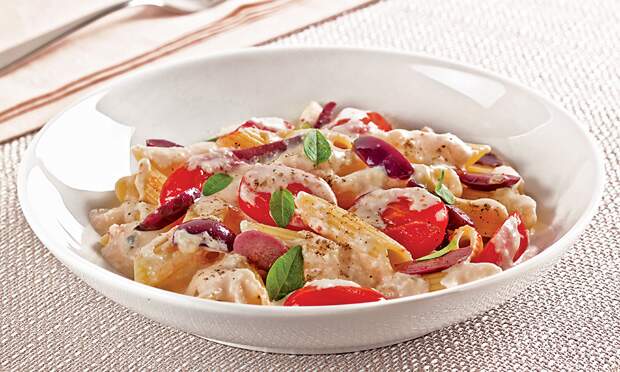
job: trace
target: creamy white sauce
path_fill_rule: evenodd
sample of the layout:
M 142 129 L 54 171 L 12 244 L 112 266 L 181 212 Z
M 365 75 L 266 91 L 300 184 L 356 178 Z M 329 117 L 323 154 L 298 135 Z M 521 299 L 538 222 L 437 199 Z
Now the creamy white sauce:
M 303 144 L 289 147 L 272 163 L 285 165 L 289 167 L 300 169 L 323 178 L 327 179 L 331 177 L 340 170 L 340 168 L 351 161 L 351 157 L 355 156 L 351 150 L 344 150 L 333 145 L 331 141 L 330 142 L 332 153 L 330 157 L 326 162 L 316 165 L 308 158 L 304 151 Z M 311 129 L 297 131 L 295 135 L 304 135 Z M 320 130 L 330 141 L 330 132 L 325 130 Z
M 132 147 L 132 151 L 137 159 L 146 158 L 149 160 L 160 169 L 169 169 L 184 163 L 191 155 L 190 149 L 183 147 L 150 147 L 142 145 L 136 145 Z
M 500 165 L 500 166 L 493 168 L 492 172 L 490 173 L 499 174 L 506 174 L 518 177 L 521 177 L 519 173 L 513 168 L 509 166 L 505 165 Z
M 143 202 L 127 201 L 117 207 L 109 209 L 94 209 L 89 212 L 89 219 L 94 229 L 101 235 L 106 233 L 111 225 L 115 224 L 119 225 L 134 221 L 140 221 L 146 217 L 155 207 L 149 204 Z
M 344 119 L 348 119 L 352 121 L 361 121 L 367 118 L 369 111 L 359 109 L 350 107 L 346 107 L 340 111 L 338 115 L 333 119 L 331 125 L 335 124 Z
M 138 163 L 138 171 L 135 178 L 134 183 L 139 196 L 139 200 L 144 200 L 144 195 L 146 184 L 151 168 L 150 160 L 146 158 L 142 158 Z
M 305 286 L 312 286 L 321 289 L 334 287 L 338 286 L 361 287 L 360 285 L 354 282 L 349 280 L 339 279 L 317 279 L 319 280 L 314 280 L 306 283 Z
M 499 267 L 491 263 L 476 263 L 464 262 L 455 265 L 443 271 L 446 275 L 440 280 L 440 284 L 446 288 L 451 288 L 463 284 L 475 281 L 498 273 L 503 270 Z
M 319 103 L 312 101 L 305 108 L 299 117 L 299 121 L 300 125 L 305 126 L 314 126 L 317 120 L 323 109 Z
M 459 178 L 455 170 L 449 166 L 443 165 L 412 164 L 414 169 L 413 178 L 417 183 L 426 187 L 432 190 L 435 186 L 443 170 L 444 176 L 443 184 L 456 196 L 461 196 L 463 192 L 463 188 Z
M 147 244 L 158 235 L 159 231 L 138 231 L 134 229 L 139 223 L 138 221 L 120 225 L 113 224 L 109 229 L 109 239 L 107 244 L 101 248 L 101 253 L 105 260 L 113 267 L 122 274 L 130 278 L 133 278 L 134 259 L 142 247 Z
M 500 256 L 500 266 L 503 270 L 514 266 L 513 258 L 519 247 L 521 238 L 518 229 L 518 224 L 515 218 L 508 218 L 490 241 L 494 243 L 495 252 Z
M 225 173 L 242 164 L 241 162 L 234 157 L 229 149 L 223 148 L 215 148 L 207 151 L 201 154 L 192 156 L 188 161 L 188 169 L 192 170 L 200 166 L 207 174 Z
M 394 188 L 387 190 L 375 190 L 363 196 L 350 208 L 350 212 L 354 213 L 366 222 L 375 227 L 381 229 L 385 228 L 386 225 L 381 216 L 387 205 L 401 198 L 405 198 L 411 201 L 410 210 L 415 211 L 421 211 L 442 201 L 440 199 L 422 188 Z
M 244 180 L 249 187 L 242 186 L 239 191 L 239 195 L 242 200 L 253 204 L 257 193 L 271 193 L 280 188 L 285 188 L 292 183 L 299 183 L 305 186 L 315 195 L 332 203 L 336 203 L 335 195 L 327 183 L 322 179 L 307 172 L 297 169 L 281 165 L 267 165 L 257 164 L 244 174 Z
M 132 147 L 132 152 L 137 159 L 146 158 L 150 160 L 152 165 L 155 165 L 159 170 L 164 170 L 176 167 L 183 164 L 192 156 L 210 152 L 218 148 L 214 142 L 199 142 L 186 147 L 150 147 L 142 145 L 136 145 Z
M 373 135 L 383 139 L 394 146 L 403 153 L 403 155 L 413 163 L 432 164 L 449 164 L 461 168 L 465 165 L 474 152 L 470 146 L 454 135 L 450 133 L 439 134 L 420 130 L 413 130 L 395 129 L 388 132 L 380 132 Z
M 291 125 L 285 120 L 281 118 L 275 117 L 262 117 L 258 118 L 254 117 L 249 120 L 251 121 L 260 124 L 266 129 L 277 132 L 284 130 L 290 129 Z
M 376 289 L 388 298 L 395 298 L 429 292 L 429 284 L 421 276 L 404 274 L 404 273 L 395 272 L 393 275 L 385 277 Z
M 341 194 L 348 193 L 354 195 L 356 198 L 375 190 L 406 187 L 407 183 L 407 180 L 402 180 L 389 177 L 383 167 L 379 166 L 377 167 L 367 168 L 349 174 L 345 176 L 334 179 L 331 184 L 337 194 Z
M 235 254 L 226 254 L 224 257 L 212 265 L 197 272 L 192 279 L 185 293 L 189 295 L 219 301 L 254 304 L 270 305 L 269 298 L 265 287 L 256 273 L 252 270 L 245 257 Z
M 490 194 L 491 198 L 495 199 L 505 206 L 509 213 L 518 212 L 520 216 L 521 216 L 526 227 L 531 228 L 537 223 L 537 216 L 536 211 L 537 205 L 535 200 L 527 195 L 521 194 L 513 187 L 511 188 L 501 188 L 494 191 Z
M 337 116 L 327 127 L 330 130 L 347 135 L 352 138 L 355 138 L 363 134 L 374 134 L 383 132 L 375 123 L 369 120 L 368 115 L 368 111 L 361 110 L 354 108 L 344 108 Z M 338 123 L 344 120 L 349 120 L 344 123 Z
M 220 240 L 215 239 L 206 232 L 198 234 L 191 234 L 185 230 L 181 229 L 177 229 L 173 234 L 173 238 L 178 250 L 184 253 L 194 253 L 203 245 L 210 250 L 222 252 L 228 252 L 228 248 L 226 244 Z

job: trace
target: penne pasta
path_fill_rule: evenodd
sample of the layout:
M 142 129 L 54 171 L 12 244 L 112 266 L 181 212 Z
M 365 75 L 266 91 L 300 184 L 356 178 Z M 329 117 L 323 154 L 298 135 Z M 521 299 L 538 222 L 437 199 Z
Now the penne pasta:
M 477 162 L 492 150 L 489 145 L 468 143 L 451 133 L 438 133 L 427 127 L 420 130 L 399 129 L 379 112 L 350 108 L 335 111 L 336 104 L 311 102 L 299 118 L 292 121 L 275 117 L 253 117 L 239 125 L 222 129 L 218 138 L 185 145 L 156 137 L 131 148 L 139 169 L 135 173 L 118 179 L 114 190 L 120 206 L 91 210 L 88 219 L 100 237 L 101 255 L 114 271 L 147 285 L 210 300 L 263 305 L 305 306 L 320 304 L 368 302 L 372 293 L 374 300 L 389 299 L 450 288 L 500 272 L 504 256 L 518 263 L 526 258 L 529 229 L 537 221 L 535 200 L 524 194 L 524 182 L 515 169 L 491 155 Z M 511 245 L 504 255 L 494 247 Z
M 339 207 L 313 195 L 300 191 L 295 200 L 296 206 L 304 223 L 318 233 L 342 245 L 351 247 L 351 249 L 363 249 L 374 257 L 384 256 L 388 254 L 393 263 L 400 263 L 412 260 L 411 254 L 400 244 L 372 226 L 362 220 L 357 216 Z
M 428 284 L 429 290 L 429 292 L 436 291 L 443 289 L 445 289 L 445 287 L 441 284 L 441 280 L 446 276 L 446 273 L 442 272 L 437 272 L 435 273 L 425 274 L 421 276 Z
M 157 205 L 159 204 L 159 201 L 161 190 L 167 178 L 165 175 L 155 168 L 152 168 L 148 174 L 144 187 L 142 200 L 150 204 Z
M 477 255 L 484 247 L 482 236 L 477 232 L 475 228 L 467 225 L 464 225 L 455 230 L 450 236 L 450 240 L 458 239 L 458 246 L 461 247 L 472 246 L 472 252 L 471 256 Z
M 242 232 L 251 230 L 255 230 L 260 231 L 278 238 L 282 240 L 286 243 L 292 244 L 298 240 L 304 238 L 303 233 L 296 231 L 291 230 L 262 224 L 247 220 L 241 221 L 240 227 Z
M 115 183 L 115 193 L 117 198 L 120 202 L 131 201 L 143 201 L 152 205 L 158 205 L 160 193 L 167 177 L 157 169 L 151 166 L 147 158 L 140 161 L 140 167 L 139 172 L 133 175 L 121 178 Z
M 484 237 L 491 237 L 499 228 L 508 217 L 508 212 L 505 206 L 493 199 L 488 198 L 484 198 L 472 200 L 468 200 L 456 197 L 455 206 L 459 208 L 469 216 L 474 222 L 477 231 Z
M 140 249 L 134 260 L 134 280 L 144 284 L 180 293 L 184 292 L 196 272 L 220 257 L 221 253 L 204 250 L 200 250 L 190 253 L 180 252 L 172 243 L 172 236 L 174 229 L 168 232 L 160 235 L 154 239 L 148 244 Z
M 217 139 L 216 144 L 221 147 L 239 149 L 254 147 L 262 145 L 279 140 L 280 138 L 273 133 L 268 131 L 250 127 L 246 128 L 240 128 Z
M 464 166 L 467 171 L 473 172 L 475 170 L 470 170 L 470 167 L 474 166 L 476 162 L 482 158 L 485 155 L 491 152 L 491 147 L 487 145 L 475 144 L 469 144 L 469 145 L 473 151 L 473 153 L 467 161 Z

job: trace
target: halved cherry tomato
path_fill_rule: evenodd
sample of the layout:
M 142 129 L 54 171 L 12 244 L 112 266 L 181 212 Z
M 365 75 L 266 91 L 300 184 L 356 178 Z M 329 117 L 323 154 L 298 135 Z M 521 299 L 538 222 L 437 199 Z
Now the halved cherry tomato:
M 427 255 L 438 247 L 443 242 L 448 221 L 448 216 L 446 208 L 444 204 L 439 202 L 430 206 L 423 210 L 419 211 L 410 209 L 411 201 L 405 198 L 399 198 L 397 201 L 390 203 L 382 213 L 381 217 L 388 226 L 382 231 L 403 245 L 412 255 L 414 259 Z
M 172 173 L 168 177 L 164 184 L 160 193 L 160 205 L 177 195 L 191 188 L 197 188 L 201 191 L 204 182 L 210 175 L 200 167 L 189 170 L 187 166 L 184 166 L 177 169 Z
M 315 286 L 306 286 L 297 290 L 287 297 L 283 306 L 323 306 L 373 302 L 381 300 L 386 298 L 380 293 L 372 289 L 352 286 L 337 286 L 324 288 L 320 288 Z
M 362 120 L 365 124 L 368 124 L 369 122 L 373 122 L 380 130 L 385 131 L 389 131 L 393 129 L 392 125 L 386 120 L 383 116 L 376 112 L 369 112 L 366 118 Z
M 524 252 L 529 244 L 529 239 L 528 232 L 519 214 L 516 212 L 510 215 L 485 246 L 483 250 L 471 259 L 471 262 L 487 262 L 495 264 L 505 269 L 510 267 Z
M 266 192 L 257 192 L 255 196 L 253 203 L 243 200 L 240 196 L 238 199 L 240 209 L 250 217 L 260 223 L 273 226 L 277 226 L 270 213 L 270 209 L 269 205 L 271 197 L 271 194 Z M 302 191 L 312 194 L 312 191 L 300 183 L 290 183 L 286 188 L 295 196 L 301 191 Z M 305 226 L 298 215 L 294 215 L 291 220 L 287 228 L 294 230 L 302 230 Z M 239 193 L 241 194 L 243 188 L 251 190 L 251 186 L 247 183 L 245 179 L 242 179 L 239 189 Z

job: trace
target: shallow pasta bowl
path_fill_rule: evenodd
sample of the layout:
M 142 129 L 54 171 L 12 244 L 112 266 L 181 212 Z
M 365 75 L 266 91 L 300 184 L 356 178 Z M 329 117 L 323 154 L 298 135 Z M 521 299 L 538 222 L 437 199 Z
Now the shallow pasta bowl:
M 519 84 L 474 68 L 434 58 L 388 51 L 341 48 L 262 48 L 218 54 L 149 71 L 118 82 L 85 99 L 50 121 L 31 143 L 21 166 L 17 185 L 22 209 L 33 230 L 53 254 L 85 282 L 116 302 L 161 323 L 226 344 L 263 351 L 298 353 L 329 353 L 361 350 L 408 340 L 471 317 L 506 301 L 530 285 L 561 257 L 588 224 L 601 197 L 604 176 L 601 156 L 587 132 L 573 117 L 553 103 Z M 113 185 L 118 178 L 131 173 L 130 146 L 150 138 L 164 138 L 187 145 L 208 138 L 223 126 L 238 123 L 252 116 L 279 116 L 293 120 L 308 101 L 336 101 L 341 105 L 377 110 L 406 129 L 428 124 L 438 131 L 450 131 L 470 142 L 487 143 L 512 162 L 525 178 L 527 191 L 538 201 L 540 224 L 531 240 L 542 252 L 528 261 L 498 275 L 446 290 L 377 303 L 323 307 L 291 308 L 258 306 L 215 302 L 177 294 L 139 284 L 114 273 L 98 254 L 96 234 L 88 224 L 89 209 L 114 205 Z

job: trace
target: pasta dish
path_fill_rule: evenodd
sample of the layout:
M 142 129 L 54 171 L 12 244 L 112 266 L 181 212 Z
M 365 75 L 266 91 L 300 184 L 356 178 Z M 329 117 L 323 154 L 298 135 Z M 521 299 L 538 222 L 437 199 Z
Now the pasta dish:
M 311 102 L 296 120 L 289 121 L 275 117 L 253 118 L 211 139 L 184 146 L 164 139 L 152 139 L 131 148 L 138 165 L 135 173 L 119 179 L 114 189 L 120 205 L 109 209 L 94 209 L 89 216 L 93 228 L 100 236 L 100 253 L 115 271 L 138 282 L 166 290 L 211 300 L 260 305 L 307 306 L 332 305 L 381 301 L 454 287 L 499 273 L 537 254 L 535 247 L 529 245 L 529 236 L 537 220 L 535 200 L 525 194 L 524 181 L 515 168 L 487 145 L 466 142 L 451 133 L 437 133 L 427 126 L 415 130 L 397 129 L 380 113 L 347 107 L 337 111 L 335 102 Z

